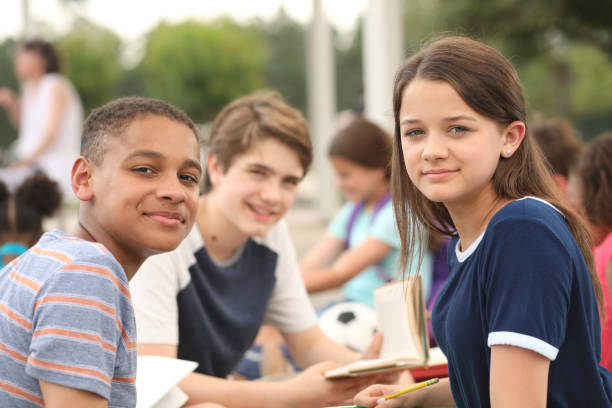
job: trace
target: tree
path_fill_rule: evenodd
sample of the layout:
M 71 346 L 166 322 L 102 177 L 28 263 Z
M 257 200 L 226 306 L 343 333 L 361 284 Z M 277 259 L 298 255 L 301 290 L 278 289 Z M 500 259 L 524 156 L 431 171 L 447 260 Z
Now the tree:
M 211 120 L 222 107 L 233 99 L 261 87 L 264 83 L 263 78 L 266 50 L 265 43 L 259 30 L 252 26 L 240 26 L 227 18 L 221 18 L 205 23 L 192 20 L 173 25 L 166 23 L 161 23 L 149 33 L 144 57 L 139 67 L 142 73 L 145 92 L 150 96 L 160 98 L 183 109 L 196 121 L 201 122 Z
M 15 40 L 9 38 L 0 43 L 0 87 L 8 87 L 12 89 L 16 92 L 19 92 L 18 83 L 13 73 L 14 59 L 17 48 L 17 44 Z M 15 130 L 12 126 L 3 110 L 0 114 L 0 148 L 5 148 L 16 138 L 17 134 Z
M 75 85 L 79 93 L 86 111 L 108 102 L 117 96 L 117 87 L 121 80 L 124 71 L 119 62 L 121 46 L 121 41 L 114 33 L 80 17 L 75 22 L 71 30 L 63 37 L 58 40 L 58 47 L 61 51 L 64 62 L 66 74 Z
M 266 87 L 276 90 L 282 94 L 288 104 L 306 113 L 307 98 L 306 93 L 306 31 L 305 27 L 291 18 L 281 5 L 276 15 L 270 22 L 259 21 L 259 26 L 264 34 L 268 47 L 267 60 L 265 70 Z

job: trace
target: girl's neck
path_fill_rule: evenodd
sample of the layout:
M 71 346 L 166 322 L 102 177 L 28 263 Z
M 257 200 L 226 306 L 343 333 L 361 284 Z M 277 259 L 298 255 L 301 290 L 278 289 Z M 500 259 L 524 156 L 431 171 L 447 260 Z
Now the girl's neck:
M 389 183 L 385 178 L 375 189 L 369 196 L 365 201 L 365 208 L 369 210 L 374 209 L 377 204 L 389 191 Z
M 494 193 L 492 184 L 487 189 L 479 194 L 475 199 L 471 200 L 467 203 L 464 201 L 457 203 L 445 203 L 456 229 L 460 239 L 460 245 L 462 252 L 466 249 L 485 231 L 490 220 L 499 210 L 512 200 L 499 197 Z
M 215 202 L 213 193 L 211 192 L 200 197 L 197 217 L 197 221 L 201 236 L 204 242 L 206 250 L 211 258 L 217 261 L 224 260 L 228 258 L 242 245 L 247 241 L 248 237 L 226 218 Z

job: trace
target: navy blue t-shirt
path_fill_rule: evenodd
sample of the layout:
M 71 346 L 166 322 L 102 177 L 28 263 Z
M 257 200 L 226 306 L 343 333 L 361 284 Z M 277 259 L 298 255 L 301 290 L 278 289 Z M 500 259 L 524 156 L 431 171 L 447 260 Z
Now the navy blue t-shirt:
M 449 250 L 450 277 L 438 297 L 433 311 L 432 322 L 436 340 L 449 361 L 449 376 L 453 397 L 458 407 L 490 407 L 489 381 L 491 345 L 510 345 L 533 350 L 551 360 L 548 382 L 547 407 L 584 407 L 595 408 L 612 406 L 612 373 L 599 365 L 601 351 L 599 314 L 590 274 L 580 251 L 561 213 L 544 201 L 532 197 L 507 203 L 490 221 L 483 235 L 462 253 L 458 249 L 458 238 L 452 239 Z

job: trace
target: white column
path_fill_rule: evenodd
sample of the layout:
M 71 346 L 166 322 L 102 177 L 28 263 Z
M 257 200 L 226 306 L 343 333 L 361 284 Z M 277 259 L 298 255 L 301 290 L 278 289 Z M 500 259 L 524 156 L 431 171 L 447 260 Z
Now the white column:
M 393 128 L 392 89 L 395 74 L 403 60 L 403 40 L 401 0 L 369 0 L 364 16 L 363 45 L 364 93 L 365 116 L 391 132 Z
M 22 20 L 23 24 L 21 36 L 23 40 L 29 40 L 32 36 L 31 18 L 29 0 L 21 0 L 22 8 Z
M 307 49 L 307 82 L 308 112 L 311 134 L 313 138 L 314 150 L 314 158 L 313 169 L 317 177 L 316 183 L 318 187 L 316 197 L 318 210 L 322 217 L 329 218 L 337 208 L 339 199 L 334 180 L 334 175 L 327 156 L 328 145 L 334 129 L 334 122 L 337 108 L 335 92 L 334 57 L 332 43 L 331 30 L 323 9 L 321 0 L 313 0 L 313 16 L 309 27 Z

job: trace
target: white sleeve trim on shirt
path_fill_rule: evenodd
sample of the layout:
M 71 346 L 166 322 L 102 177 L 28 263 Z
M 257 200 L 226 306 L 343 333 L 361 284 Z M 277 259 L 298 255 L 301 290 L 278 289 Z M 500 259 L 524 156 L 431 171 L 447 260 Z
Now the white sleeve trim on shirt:
M 496 345 L 510 345 L 531 350 L 540 354 L 552 361 L 555 360 L 559 350 L 555 347 L 535 337 L 518 333 L 506 331 L 501 331 L 497 332 L 491 332 L 488 336 L 488 346 L 490 347 Z

